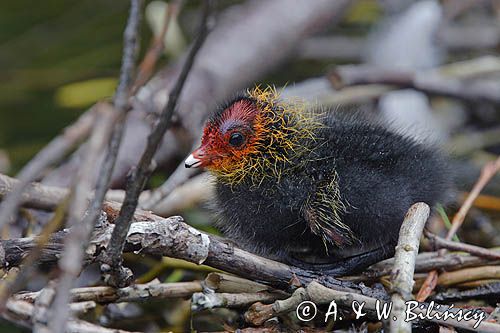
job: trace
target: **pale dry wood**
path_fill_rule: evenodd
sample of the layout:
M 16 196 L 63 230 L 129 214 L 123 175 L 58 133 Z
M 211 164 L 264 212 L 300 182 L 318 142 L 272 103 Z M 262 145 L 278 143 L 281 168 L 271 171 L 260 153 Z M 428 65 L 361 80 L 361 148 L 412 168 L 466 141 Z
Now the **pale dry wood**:
M 439 249 L 441 248 L 456 251 L 461 251 L 466 252 L 479 257 L 482 257 L 493 260 L 500 260 L 500 253 L 481 247 L 473 245 L 452 241 L 444 239 L 429 232 L 424 231 L 425 235 L 432 243 L 435 248 Z
M 6 310 L 0 314 L 1 317 L 18 325 L 21 325 L 27 328 L 32 328 L 31 319 L 34 309 L 33 305 L 25 301 L 13 300 L 9 300 L 6 305 Z M 66 331 L 68 333 L 127 333 L 130 331 L 126 331 L 117 329 L 111 329 L 100 326 L 78 319 L 72 319 L 68 321 Z
M 182 126 L 166 132 L 162 147 L 155 157 L 159 166 L 181 154 L 185 154 L 201 131 L 203 120 L 216 105 L 238 90 L 247 87 L 260 79 L 292 55 L 297 44 L 305 38 L 338 22 L 353 2 L 346 0 L 331 1 L 327 0 L 296 0 L 291 6 L 288 0 L 276 0 L 271 2 L 265 1 L 249 1 L 237 6 L 233 6 L 219 16 L 216 27 L 207 41 L 190 75 L 190 79 L 180 99 L 176 114 Z M 146 138 L 151 128 L 146 113 L 157 114 L 165 106 L 167 93 L 171 88 L 182 66 L 182 61 L 169 66 L 160 71 L 139 91 L 132 101 L 133 107 L 126 123 L 127 133 L 123 139 L 113 178 L 113 185 L 122 184 L 130 168 L 136 164 L 146 144 Z M 68 187 L 67 179 L 71 179 L 79 164 L 79 151 L 68 162 L 45 178 L 53 185 Z M 266 54 L 266 61 L 262 61 L 262 54 Z M 274 47 L 279 42 L 280 48 Z M 281 22 L 288 22 L 284 26 Z
M 451 240 L 463 223 L 468 212 L 476 199 L 486 185 L 498 171 L 500 168 L 500 155 L 495 161 L 487 163 L 482 169 L 479 178 L 458 211 L 453 218 L 451 227 L 446 236 L 446 240 Z M 432 292 L 436 286 L 438 281 L 438 274 L 437 270 L 432 270 L 429 274 L 417 295 L 417 300 L 424 301 Z M 438 252 L 442 255 L 447 251 L 445 250 L 441 250 Z
M 193 294 L 191 301 L 191 309 L 196 312 L 208 309 L 221 308 L 219 307 L 230 308 L 243 308 L 257 302 L 268 303 L 272 302 L 279 298 L 283 298 L 284 296 L 263 291 L 263 292 L 246 293 L 242 292 L 238 293 L 226 293 L 202 292 Z
M 102 152 L 111 134 L 113 123 L 115 119 L 115 110 L 108 105 L 104 104 L 99 104 L 97 118 L 99 121 L 94 128 L 86 148 L 86 152 L 73 189 L 72 201 L 69 208 L 68 219 L 66 225 L 72 229 L 65 241 L 64 248 L 61 259 L 59 261 L 59 268 L 61 272 L 58 279 L 57 294 L 51 306 L 53 310 L 54 315 L 49 323 L 49 329 L 55 332 L 59 332 L 63 330 L 69 314 L 69 310 L 67 306 L 69 298 L 69 291 L 80 272 L 82 265 L 84 255 L 83 253 L 95 223 L 92 219 L 84 218 L 84 213 L 96 217 L 100 212 L 101 203 L 97 207 L 95 206 L 89 211 L 87 197 L 94 187 L 93 174 L 97 159 Z
M 396 249 L 393 268 L 391 274 L 391 299 L 393 303 L 393 314 L 398 319 L 390 321 L 390 332 L 404 332 L 411 333 L 412 329 L 412 323 L 404 321 L 404 314 L 406 310 L 406 306 L 405 302 L 412 299 L 412 291 L 414 282 L 413 278 L 414 274 L 416 257 L 418 253 L 419 245 L 423 229 L 430 213 L 430 209 L 428 205 L 424 203 L 416 203 L 410 207 L 405 217 L 400 230 L 398 242 Z
M 438 278 L 438 284 L 446 287 L 452 285 L 464 282 L 485 279 L 500 279 L 500 265 L 498 266 L 486 266 L 471 268 L 450 272 L 445 272 L 440 274 Z
M 191 282 L 168 283 L 160 283 L 136 284 L 128 287 L 116 289 L 108 286 L 86 287 L 72 289 L 70 293 L 70 300 L 75 304 L 90 302 L 95 302 L 100 304 L 126 302 L 145 302 L 154 299 L 179 298 L 189 297 L 194 293 L 202 291 L 202 286 L 200 281 L 189 281 Z M 40 296 L 40 292 L 27 292 L 13 295 L 13 299 L 31 302 L 34 302 Z
M 176 81 L 169 93 L 167 102 L 160 115 L 158 120 L 147 139 L 147 144 L 136 167 L 132 170 L 127 182 L 125 197 L 118 216 L 115 222 L 115 227 L 111 236 L 111 240 L 101 258 L 100 268 L 106 283 L 118 287 L 128 286 L 132 281 L 132 274 L 131 270 L 123 266 L 122 252 L 134 213 L 138 203 L 139 197 L 156 165 L 153 159 L 164 137 L 167 130 L 171 127 L 173 114 L 187 78 L 195 61 L 197 55 L 214 23 L 213 10 L 214 4 L 212 0 L 205 0 L 203 4 L 202 16 L 196 37 L 185 59 Z

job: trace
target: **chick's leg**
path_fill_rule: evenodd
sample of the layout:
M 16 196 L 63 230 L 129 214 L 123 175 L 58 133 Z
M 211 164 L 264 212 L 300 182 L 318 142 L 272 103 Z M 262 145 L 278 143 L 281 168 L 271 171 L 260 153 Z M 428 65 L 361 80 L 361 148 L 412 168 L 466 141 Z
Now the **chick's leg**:
M 334 262 L 323 264 L 313 264 L 302 261 L 296 258 L 292 255 L 289 255 L 287 259 L 288 263 L 294 266 L 307 270 L 320 271 L 325 274 L 336 276 L 341 276 L 358 273 L 369 266 L 382 260 L 389 258 L 394 254 L 394 244 L 385 244 L 377 248 L 348 257 L 340 259 Z

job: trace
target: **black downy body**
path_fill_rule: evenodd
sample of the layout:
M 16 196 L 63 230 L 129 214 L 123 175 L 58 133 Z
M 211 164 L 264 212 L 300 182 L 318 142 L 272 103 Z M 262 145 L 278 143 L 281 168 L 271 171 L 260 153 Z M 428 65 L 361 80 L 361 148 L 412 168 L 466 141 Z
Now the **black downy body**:
M 325 270 L 334 275 L 343 275 L 359 271 L 370 265 L 393 255 L 401 224 L 408 209 L 413 203 L 424 202 L 431 206 L 448 201 L 451 185 L 451 178 L 447 160 L 436 148 L 423 145 L 401 134 L 392 132 L 375 122 L 368 121 L 358 113 L 331 111 L 322 120 L 325 126 L 316 130 L 314 140 L 304 139 L 301 144 L 308 148 L 305 154 L 291 157 L 289 164 L 281 167 L 290 171 L 283 173 L 280 179 L 266 178 L 259 185 L 243 182 L 236 185 L 228 185 L 223 182 L 216 182 L 216 195 L 215 204 L 219 219 L 218 225 L 227 236 L 243 248 L 266 257 L 305 268 Z M 337 215 L 341 225 L 320 220 L 335 215 L 331 206 L 324 204 L 329 200 L 337 201 Z M 313 231 L 314 225 L 324 230 L 338 242 L 326 241 Z M 321 210 L 322 214 L 315 219 L 315 210 Z M 337 191 L 332 191 L 331 184 L 335 185 Z

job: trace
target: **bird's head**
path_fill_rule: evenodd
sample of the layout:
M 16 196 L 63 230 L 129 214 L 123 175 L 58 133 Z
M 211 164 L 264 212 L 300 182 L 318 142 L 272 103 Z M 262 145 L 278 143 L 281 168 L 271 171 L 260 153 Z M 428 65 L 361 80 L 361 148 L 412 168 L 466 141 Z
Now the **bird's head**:
M 311 131 L 316 124 L 298 103 L 285 103 L 279 99 L 279 95 L 274 88 L 261 89 L 257 87 L 249 90 L 246 94 L 235 99 L 219 110 L 206 122 L 200 146 L 185 161 L 186 168 L 205 167 L 227 183 L 234 184 L 248 178 L 254 183 L 259 182 L 266 176 L 273 176 L 279 178 L 285 164 L 290 161 L 291 156 L 300 150 L 298 146 L 300 139 L 312 135 Z
M 200 147 L 191 154 L 186 161 L 186 167 L 205 167 L 216 170 L 223 169 L 229 169 L 250 154 L 255 152 L 260 139 L 262 136 L 262 130 L 261 126 L 262 120 L 262 115 L 257 106 L 255 101 L 247 97 L 239 97 L 231 102 L 218 113 L 213 116 L 206 124 L 204 129 Z

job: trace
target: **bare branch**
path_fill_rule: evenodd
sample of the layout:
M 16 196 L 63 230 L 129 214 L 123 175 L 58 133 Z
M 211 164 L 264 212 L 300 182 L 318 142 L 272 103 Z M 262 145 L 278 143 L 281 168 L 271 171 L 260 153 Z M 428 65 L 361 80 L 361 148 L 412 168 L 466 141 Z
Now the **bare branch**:
M 138 198 L 144 187 L 148 179 L 151 172 L 152 160 L 157 150 L 166 131 L 170 126 L 174 109 L 187 77 L 194 62 L 195 57 L 202 45 L 210 29 L 212 23 L 210 18 L 212 6 L 212 0 L 204 2 L 203 16 L 197 36 L 186 59 L 176 84 L 172 89 L 169 95 L 168 102 L 163 110 L 159 121 L 151 133 L 148 137 L 148 143 L 142 155 L 137 167 L 132 173 L 127 184 L 127 188 L 126 195 L 117 220 L 115 221 L 116 227 L 113 232 L 111 241 L 103 258 L 102 270 L 105 275 L 105 280 L 110 284 L 116 286 L 124 286 L 130 283 L 132 275 L 130 271 L 122 266 L 122 258 L 121 256 L 128 230 L 130 226 L 133 215 L 138 203 Z
M 477 102 L 489 102 L 496 105 L 500 104 L 500 86 L 496 84 L 492 84 L 480 81 L 476 82 L 465 82 L 455 78 L 446 77 L 440 73 L 434 72 L 425 72 L 419 73 L 409 70 L 395 70 L 364 65 L 347 65 L 343 66 L 338 66 L 329 74 L 329 78 L 332 84 L 337 90 L 347 86 L 371 84 L 380 84 L 393 85 L 397 87 L 403 87 L 412 88 L 429 94 L 446 96 L 468 101 Z
M 208 309 L 212 309 L 220 307 L 229 308 L 242 308 L 250 305 L 256 302 L 262 302 L 267 303 L 275 301 L 278 298 L 283 298 L 283 295 L 275 294 L 267 292 L 243 293 L 225 293 L 203 292 L 192 294 L 191 303 L 191 309 L 196 312 Z
M 9 300 L 5 311 L 0 314 L 1 317 L 14 323 L 28 328 L 32 328 L 31 320 L 34 310 L 34 306 L 27 302 L 15 300 Z M 100 326 L 84 321 L 76 319 L 73 319 L 68 322 L 66 333 L 127 333 L 130 331 L 126 331 L 117 329 L 111 329 Z
M 19 204 L 24 207 L 51 211 L 55 210 L 57 206 L 65 197 L 69 195 L 69 190 L 40 184 L 41 183 L 29 183 L 22 194 Z M 5 198 L 10 193 L 20 184 L 19 180 L 0 174 L 0 198 Z
M 278 288 L 288 290 L 291 281 L 296 281 L 300 284 L 306 284 L 315 279 L 326 286 L 343 290 L 368 294 L 382 299 L 387 297 L 383 291 L 373 289 L 345 281 L 340 281 L 332 277 L 322 275 L 321 272 L 307 271 L 252 254 L 223 241 L 216 237 L 202 233 L 184 223 L 181 217 L 173 217 L 165 219 L 146 211 L 137 210 L 134 216 L 135 223 L 131 225 L 124 248 L 124 252 L 131 252 L 138 251 L 143 254 L 159 255 L 181 259 L 198 264 L 203 264 Z M 4 265 L 15 265 L 26 252 L 33 248 L 36 242 L 36 237 L 0 241 L 0 246 L 8 256 L 0 262 Z M 90 263 L 96 261 L 98 256 L 106 247 L 110 240 L 110 236 L 115 226 L 104 221 L 94 232 L 90 245 L 86 252 L 85 262 Z M 63 241 L 69 231 L 63 230 L 53 235 L 41 253 L 40 263 L 54 263 L 60 255 Z M 111 215 L 116 215 L 119 204 L 107 203 L 104 209 Z
M 451 272 L 445 272 L 439 275 L 438 284 L 442 286 L 448 286 L 465 282 L 486 279 L 500 279 L 500 265 L 495 266 L 484 266 L 480 267 L 468 268 Z
M 72 229 L 65 241 L 64 249 L 62 257 L 59 262 L 59 266 L 61 273 L 58 282 L 58 292 L 52 305 L 54 317 L 49 323 L 49 328 L 54 332 L 60 332 L 64 331 L 64 327 L 69 313 L 67 305 L 69 298 L 69 291 L 80 272 L 83 259 L 83 251 L 87 247 L 88 239 L 94 226 L 93 220 L 89 219 L 82 220 L 87 209 L 87 195 L 92 192 L 93 184 L 93 172 L 97 160 L 109 138 L 114 120 L 114 110 L 105 104 L 99 104 L 98 108 L 99 114 L 97 117 L 98 121 L 86 147 L 86 154 L 75 184 L 73 193 L 73 200 L 70 207 L 67 225 Z M 87 211 L 88 215 L 97 216 L 100 212 L 100 205 L 94 210 Z
M 182 5 L 182 0 L 176 0 L 170 2 L 166 7 L 162 28 L 159 34 L 154 37 L 150 47 L 147 51 L 142 61 L 139 66 L 137 77 L 131 90 L 132 94 L 135 94 L 139 88 L 143 86 L 152 75 L 154 68 L 164 49 L 164 42 L 172 17 L 176 17 L 179 13 Z
M 484 285 L 474 289 L 461 291 L 454 290 L 446 291 L 437 294 L 432 297 L 433 300 L 440 302 L 446 302 L 467 301 L 473 299 L 484 299 L 494 301 L 500 299 L 500 282 L 497 282 Z
M 146 284 L 138 284 L 131 286 L 117 289 L 112 287 L 106 286 L 90 287 L 76 288 L 72 289 L 70 295 L 71 302 L 88 302 L 93 301 L 101 304 L 125 302 L 142 302 L 154 299 L 176 298 L 183 297 L 189 297 L 194 293 L 199 292 L 203 289 L 200 281 L 193 281 L 191 282 L 167 283 L 159 283 L 155 282 Z M 14 295 L 13 298 L 17 300 L 27 301 L 33 303 L 41 296 L 41 292 L 28 292 Z
M 154 157 L 159 165 L 164 165 L 180 154 L 185 154 L 201 131 L 204 119 L 217 103 L 231 96 L 234 92 L 247 87 L 263 77 L 290 57 L 293 53 L 297 44 L 308 36 L 334 25 L 340 20 L 353 2 L 346 0 L 331 1 L 327 0 L 296 0 L 291 7 L 288 0 L 250 1 L 229 8 L 221 14 L 217 26 L 208 38 L 190 74 L 190 78 L 181 95 L 175 113 L 181 124 L 165 134 L 162 146 Z M 133 109 L 127 121 L 128 134 L 124 135 L 113 178 L 113 184 L 122 185 L 132 166 L 136 165 L 144 149 L 150 129 L 145 110 L 150 111 L 155 117 L 165 107 L 167 95 L 180 71 L 183 62 L 179 62 L 162 70 L 156 75 L 133 97 Z M 80 160 L 78 151 L 68 162 L 45 178 L 60 186 L 68 186 L 67 179 L 75 172 Z M 264 53 L 267 61 L 261 61 Z M 288 22 L 284 26 L 281 22 Z
M 496 160 L 487 164 L 482 168 L 480 176 L 473 188 L 460 208 L 453 218 L 451 227 L 446 236 L 446 240 L 451 240 L 462 224 L 466 215 L 472 206 L 474 201 L 478 197 L 482 190 L 486 185 L 498 171 L 500 168 L 500 156 Z M 437 270 L 433 270 L 428 275 L 417 295 L 417 300 L 424 301 L 432 293 L 438 282 L 438 274 Z M 441 250 L 439 254 L 444 254 L 446 250 Z
M 461 251 L 469 253 L 477 256 L 486 258 L 494 260 L 500 260 L 500 253 L 487 249 L 481 247 L 463 243 L 453 241 L 442 238 L 431 233 L 427 231 L 424 231 L 425 236 L 431 241 L 434 247 L 457 251 Z
M 398 319 L 390 321 L 390 332 L 404 332 L 411 333 L 411 322 L 405 321 L 406 302 L 412 298 L 413 278 L 415 266 L 415 262 L 423 229 L 429 216 L 430 210 L 429 206 L 424 203 L 416 203 L 410 207 L 401 226 L 398 243 L 395 254 L 394 266 L 391 275 L 391 299 L 393 303 L 393 314 Z

